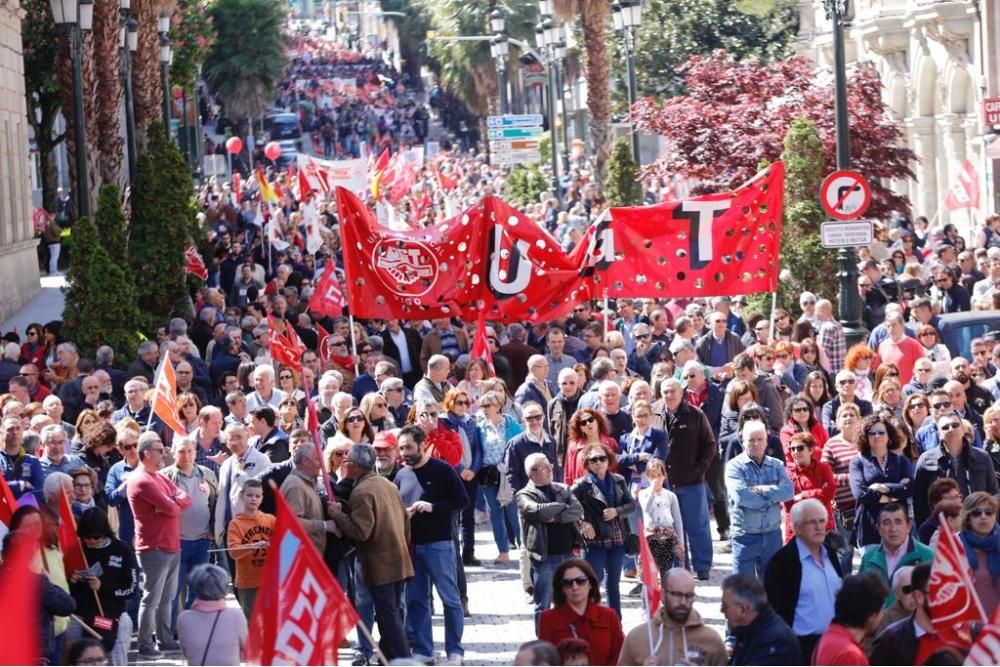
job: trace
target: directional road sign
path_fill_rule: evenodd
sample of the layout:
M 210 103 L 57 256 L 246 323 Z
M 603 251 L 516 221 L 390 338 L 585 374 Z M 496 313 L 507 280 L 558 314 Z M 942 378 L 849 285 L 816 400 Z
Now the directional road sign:
M 523 139 L 541 137 L 543 133 L 542 127 L 538 126 L 525 126 L 527 127 L 488 128 L 488 140 Z
M 494 165 L 502 165 L 523 164 L 537 162 L 541 161 L 541 153 L 538 151 L 523 151 L 501 152 L 494 151 L 490 153 L 490 162 Z
M 515 115 L 510 114 L 501 116 L 488 116 L 487 128 L 514 127 L 543 126 L 543 118 L 541 114 L 523 114 Z
M 870 245 L 873 241 L 873 225 L 871 220 L 856 220 L 852 221 L 829 221 L 821 224 L 821 245 L 826 248 L 851 248 Z
M 519 140 L 510 140 L 490 141 L 490 151 L 506 151 L 527 150 L 536 151 L 540 149 L 540 140 L 536 139 L 523 139 Z
M 853 220 L 863 215 L 868 209 L 871 199 L 871 187 L 862 175 L 852 170 L 840 170 L 833 173 L 824 180 L 820 192 L 820 202 L 824 210 L 832 217 L 838 220 Z

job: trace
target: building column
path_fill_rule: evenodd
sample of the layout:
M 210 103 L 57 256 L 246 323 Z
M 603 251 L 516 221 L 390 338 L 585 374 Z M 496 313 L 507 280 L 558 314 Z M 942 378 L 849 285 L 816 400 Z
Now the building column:
M 926 116 L 910 119 L 913 148 L 919 160 L 916 166 L 917 181 L 912 200 L 914 208 L 914 217 L 921 215 L 926 216 L 929 220 L 933 218 L 938 209 L 937 190 L 937 149 L 934 120 Z

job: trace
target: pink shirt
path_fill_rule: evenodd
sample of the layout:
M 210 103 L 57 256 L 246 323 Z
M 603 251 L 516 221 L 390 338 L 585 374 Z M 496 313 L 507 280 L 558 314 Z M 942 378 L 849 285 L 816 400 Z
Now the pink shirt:
M 129 476 L 127 484 L 127 497 L 135 519 L 135 547 L 137 552 L 152 550 L 160 550 L 173 553 L 180 552 L 180 513 L 191 505 L 191 499 L 185 492 L 177 488 L 169 479 L 157 473 L 150 474 L 141 466 Z
M 900 370 L 900 386 L 904 386 L 913 378 L 913 367 L 916 361 L 926 355 L 924 348 L 915 340 L 905 336 L 898 343 L 889 338 L 885 339 L 879 346 L 877 352 L 881 362 L 894 364 Z

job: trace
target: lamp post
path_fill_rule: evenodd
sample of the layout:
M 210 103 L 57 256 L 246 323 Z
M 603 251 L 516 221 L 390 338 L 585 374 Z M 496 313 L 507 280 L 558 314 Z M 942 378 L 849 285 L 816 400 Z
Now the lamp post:
M 498 8 L 492 11 L 490 15 L 491 30 L 495 36 L 491 42 L 491 55 L 494 59 L 497 72 L 499 111 L 501 115 L 508 113 L 509 107 L 506 74 L 507 57 L 509 53 L 509 45 L 505 29 L 505 17 L 503 12 Z
M 136 177 L 137 151 L 135 132 L 135 124 L 133 94 L 131 75 L 131 56 L 137 50 L 138 36 L 138 22 L 130 13 L 130 0 L 120 0 L 122 19 L 120 30 L 120 48 L 122 64 L 126 129 L 126 140 L 129 180 L 130 185 L 134 183 Z
M 539 47 L 543 47 L 548 80 L 547 93 L 547 104 L 552 175 L 551 186 L 554 194 L 561 207 L 562 203 L 561 187 L 559 177 L 558 144 L 556 134 L 555 109 L 556 67 L 555 46 L 560 40 L 560 30 L 550 16 L 544 15 L 542 21 L 536 28 L 536 35 L 539 39 Z M 551 0 L 540 0 L 539 4 L 540 10 L 546 8 L 551 9 Z
M 827 17 L 833 24 L 832 33 L 834 68 L 836 147 L 836 161 L 838 170 L 851 168 L 850 143 L 843 25 L 850 17 L 848 0 L 824 0 L 824 7 Z M 866 332 L 861 322 L 862 305 L 857 286 L 858 280 L 857 257 L 853 249 L 846 248 L 838 250 L 839 306 L 839 320 L 845 331 L 849 346 L 865 339 Z
M 565 97 L 565 86 L 564 77 L 566 69 L 565 65 L 566 47 L 566 43 L 563 38 L 555 45 L 556 63 L 557 89 L 561 111 L 562 127 L 562 138 L 563 172 L 568 175 L 570 170 L 570 149 L 567 107 Z
M 629 120 L 633 158 L 638 165 L 640 163 L 639 138 L 634 124 L 632 107 L 637 99 L 636 69 L 635 64 L 636 32 L 641 22 L 641 0 L 616 0 L 612 5 L 612 15 L 614 28 L 621 38 L 626 54 L 627 65 Z
M 83 31 L 91 31 L 93 23 L 93 0 L 50 0 L 55 23 L 64 26 L 68 43 L 72 65 L 74 116 L 74 132 L 77 184 L 77 217 L 90 216 L 89 183 L 86 156 L 87 151 L 83 99 L 82 67 L 83 47 Z
M 169 139 L 170 133 L 171 105 L 169 85 L 169 66 L 172 59 L 172 50 L 169 38 L 170 15 L 165 12 L 159 16 L 160 59 L 161 71 L 161 81 L 163 100 L 163 120 L 165 132 Z

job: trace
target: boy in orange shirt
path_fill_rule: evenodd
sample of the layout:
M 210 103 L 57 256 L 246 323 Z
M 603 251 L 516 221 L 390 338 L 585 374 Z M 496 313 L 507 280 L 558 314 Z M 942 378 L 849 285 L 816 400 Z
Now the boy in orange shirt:
M 227 530 L 227 546 L 236 566 L 234 585 L 241 607 L 248 621 L 252 612 L 256 594 L 262 575 L 276 516 L 258 511 L 263 499 L 263 490 L 261 481 L 254 479 L 244 481 L 242 492 L 244 510 L 236 515 L 231 521 Z

